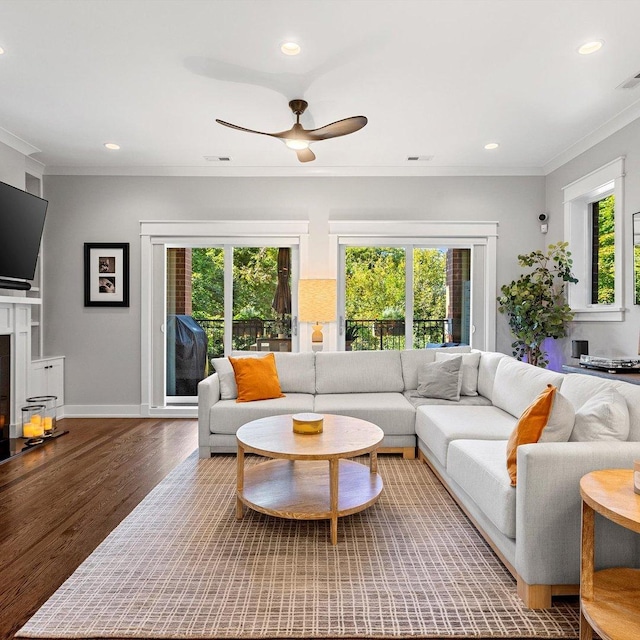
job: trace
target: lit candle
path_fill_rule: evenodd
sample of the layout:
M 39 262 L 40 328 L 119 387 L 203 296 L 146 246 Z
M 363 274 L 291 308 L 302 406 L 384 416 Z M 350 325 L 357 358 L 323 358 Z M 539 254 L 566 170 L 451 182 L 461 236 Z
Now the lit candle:
M 52 417 L 50 416 L 45 416 L 44 419 L 44 432 L 48 432 L 52 431 Z
M 23 426 L 23 437 L 26 438 L 30 438 L 34 437 L 34 428 L 32 423 L 28 423 L 24 425 Z
M 31 423 L 35 425 L 39 425 L 41 423 L 42 419 L 41 415 L 39 414 L 34 414 L 31 418 Z

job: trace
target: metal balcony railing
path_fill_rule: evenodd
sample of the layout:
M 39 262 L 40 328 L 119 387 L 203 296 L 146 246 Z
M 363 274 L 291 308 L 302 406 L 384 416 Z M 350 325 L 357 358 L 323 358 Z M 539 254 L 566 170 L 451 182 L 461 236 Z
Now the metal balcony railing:
M 405 321 L 401 319 L 366 319 L 362 320 L 346 320 L 345 338 L 347 350 L 399 350 L 405 348 Z M 283 335 L 289 339 L 291 335 L 291 325 L 290 318 L 284 321 L 268 319 L 255 318 L 244 320 L 234 320 L 232 324 L 232 350 L 249 350 L 256 345 L 258 339 L 273 338 Z M 417 349 L 426 348 L 429 343 L 443 343 L 449 340 L 452 333 L 452 319 L 417 319 L 413 321 L 413 348 Z M 207 334 L 208 346 L 208 358 L 224 356 L 224 319 L 195 319 Z
M 345 342 L 348 350 L 400 350 L 405 348 L 405 321 L 401 319 L 362 319 L 360 320 L 347 320 L 345 324 Z M 443 343 L 449 340 L 452 333 L 452 319 L 413 319 L 413 349 L 426 348 L 429 343 Z

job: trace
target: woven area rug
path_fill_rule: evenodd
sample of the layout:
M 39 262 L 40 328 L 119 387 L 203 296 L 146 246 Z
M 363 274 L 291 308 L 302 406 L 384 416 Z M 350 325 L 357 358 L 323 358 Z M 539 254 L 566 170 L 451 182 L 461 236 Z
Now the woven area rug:
M 235 456 L 220 456 L 200 461 L 194 454 L 167 476 L 109 536 L 20 631 L 17 636 L 43 638 L 578 638 L 578 614 L 575 602 L 562 602 L 548 610 L 526 610 L 516 595 L 515 582 L 424 463 L 380 455 L 378 467 L 386 485 L 380 500 L 366 511 L 338 520 L 338 546 L 329 544 L 329 521 L 299 521 L 274 518 L 247 510 L 242 521 L 235 520 Z M 249 456 L 246 464 L 255 464 L 258 459 Z

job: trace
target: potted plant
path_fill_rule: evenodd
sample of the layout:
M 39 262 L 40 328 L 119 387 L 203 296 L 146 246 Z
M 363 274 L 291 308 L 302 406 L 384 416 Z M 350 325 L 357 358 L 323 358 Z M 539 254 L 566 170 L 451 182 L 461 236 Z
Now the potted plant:
M 352 342 L 358 338 L 362 327 L 360 325 L 352 324 L 347 323 L 345 330 L 345 351 L 352 351 Z
M 567 282 L 578 283 L 571 271 L 572 261 L 567 241 L 549 245 L 547 253 L 537 250 L 525 255 L 518 255 L 519 266 L 533 268 L 531 272 L 523 274 L 516 280 L 501 287 L 502 295 L 498 298 L 499 312 L 507 314 L 510 328 L 516 339 L 512 344 L 514 356 L 521 360 L 525 359 L 532 365 L 546 367 L 549 361 L 541 343 L 547 338 L 561 338 L 567 336 L 567 323 L 573 319 L 574 314 L 566 300 L 565 291 Z

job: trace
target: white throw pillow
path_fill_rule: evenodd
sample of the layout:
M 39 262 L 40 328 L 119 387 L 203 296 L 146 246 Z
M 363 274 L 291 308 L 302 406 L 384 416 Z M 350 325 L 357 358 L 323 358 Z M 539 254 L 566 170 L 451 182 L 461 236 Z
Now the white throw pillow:
M 462 381 L 460 395 L 467 396 L 477 396 L 478 392 L 477 388 L 478 382 L 478 370 L 481 356 L 480 352 L 464 354 L 457 354 L 438 351 L 436 354 L 436 362 L 448 360 L 457 357 L 462 357 Z
M 575 424 L 569 440 L 574 441 L 619 440 L 626 441 L 629 435 L 630 425 L 629 410 L 625 399 L 615 388 L 609 388 L 598 393 L 583 404 L 575 414 Z
M 229 400 L 236 399 L 238 394 L 234 371 L 232 365 L 227 357 L 223 357 L 219 358 L 215 358 L 211 361 L 215 370 L 219 377 L 220 391 L 220 400 Z
M 575 424 L 575 411 L 571 402 L 558 391 L 556 391 L 550 415 L 547 424 L 544 428 L 538 442 L 568 442 Z

